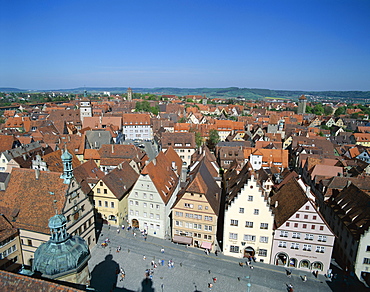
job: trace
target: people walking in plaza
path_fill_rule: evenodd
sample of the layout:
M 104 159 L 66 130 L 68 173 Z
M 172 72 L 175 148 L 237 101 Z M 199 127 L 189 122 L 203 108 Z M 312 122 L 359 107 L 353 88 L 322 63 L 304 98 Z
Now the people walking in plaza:
M 122 223 L 122 230 L 126 229 L 125 228 L 125 227 Z
M 216 250 L 215 253 L 216 256 L 218 256 L 218 250 Z
M 293 292 L 294 290 L 293 291 L 293 286 L 290 282 L 290 284 L 287 284 L 288 290 L 288 292 Z
M 290 278 L 292 273 L 291 270 L 288 269 L 286 272 L 287 272 L 287 277 L 289 277 Z
M 146 260 L 146 256 L 144 254 L 143 256 L 143 260 Z
M 305 274 L 303 277 L 303 282 L 306 282 L 307 280 L 307 276 Z
M 136 232 L 133 232 L 133 236 L 136 237 Z
M 216 283 L 217 279 L 216 277 L 213 277 L 213 282 Z
M 164 248 L 161 248 L 161 253 L 164 253 Z
M 120 233 L 120 229 L 118 227 L 117 232 L 118 235 Z

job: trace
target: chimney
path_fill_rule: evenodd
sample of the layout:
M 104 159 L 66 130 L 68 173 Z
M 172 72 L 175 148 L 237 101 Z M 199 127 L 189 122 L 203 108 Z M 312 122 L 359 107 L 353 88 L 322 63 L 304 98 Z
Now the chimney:
M 37 169 L 35 171 L 35 177 L 37 181 L 39 179 L 40 171 L 41 170 Z
M 311 194 L 310 190 L 310 186 L 307 186 L 306 189 L 306 194 L 309 198 Z
M 122 167 L 122 164 L 120 164 L 122 163 L 118 164 L 117 168 L 118 166 L 118 170 L 119 168 L 121 171 Z

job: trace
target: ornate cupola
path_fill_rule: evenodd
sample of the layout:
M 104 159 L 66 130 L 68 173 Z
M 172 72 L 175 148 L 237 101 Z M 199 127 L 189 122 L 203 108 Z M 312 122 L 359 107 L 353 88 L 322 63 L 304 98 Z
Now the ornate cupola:
M 66 232 L 67 219 L 62 214 L 57 214 L 49 219 L 49 225 L 51 236 L 49 240 L 38 247 L 34 256 L 33 271 L 41 273 L 43 277 L 54 279 L 70 281 L 74 283 L 85 284 L 89 281 L 88 261 L 90 258 L 90 252 L 85 240 L 78 236 L 72 236 Z
M 64 183 L 68 185 L 73 177 L 72 157 L 72 156 L 68 151 L 66 147 L 61 157 L 63 165 L 63 173 L 60 178 L 64 179 Z

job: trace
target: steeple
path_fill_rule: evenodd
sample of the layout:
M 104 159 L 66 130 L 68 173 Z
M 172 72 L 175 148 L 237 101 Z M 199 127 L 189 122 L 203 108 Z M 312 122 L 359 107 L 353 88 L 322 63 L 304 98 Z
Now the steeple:
M 66 147 L 61 157 L 63 165 L 63 173 L 60 178 L 63 178 L 65 184 L 69 184 L 71 179 L 73 178 L 72 156 L 68 151 L 67 148 Z
M 57 243 L 59 243 L 63 242 L 70 237 L 66 230 L 66 225 L 67 221 L 64 215 L 56 214 L 56 215 L 50 218 L 49 220 L 49 224 L 48 224 L 50 229 L 51 235 L 50 241 Z

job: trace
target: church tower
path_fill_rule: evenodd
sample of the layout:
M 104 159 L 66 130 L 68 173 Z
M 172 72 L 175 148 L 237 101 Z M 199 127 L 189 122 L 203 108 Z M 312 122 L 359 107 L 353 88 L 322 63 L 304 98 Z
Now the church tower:
M 59 177 L 63 179 L 64 179 L 64 184 L 69 184 L 73 176 L 72 156 L 68 151 L 67 148 L 66 147 L 61 157 L 63 165 L 63 174 Z
M 127 90 L 127 101 L 132 101 L 132 89 L 129 87 Z
M 85 89 L 84 94 L 84 96 L 82 100 L 80 100 L 80 118 L 82 123 L 84 121 L 82 120 L 86 117 L 92 117 L 92 109 L 90 100 L 87 97 L 87 93 Z
M 299 98 L 298 103 L 298 109 L 297 113 L 300 114 L 305 114 L 306 110 L 307 98 L 303 95 Z
M 42 277 L 85 285 L 89 283 L 89 278 L 88 261 L 91 256 L 85 240 L 78 236 L 72 236 L 66 232 L 67 219 L 61 214 L 57 214 L 50 218 L 48 224 L 51 234 L 50 240 L 42 244 L 38 247 L 34 255 L 34 263 L 32 269 L 35 272 L 41 273 Z

